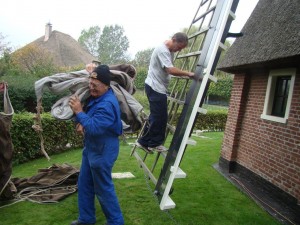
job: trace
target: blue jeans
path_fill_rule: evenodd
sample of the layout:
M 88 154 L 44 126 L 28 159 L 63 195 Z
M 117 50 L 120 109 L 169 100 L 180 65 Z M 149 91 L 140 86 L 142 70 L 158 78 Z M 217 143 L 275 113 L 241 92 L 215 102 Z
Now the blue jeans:
M 146 147 L 155 147 L 160 145 L 164 142 L 168 116 L 167 107 L 167 98 L 166 94 L 162 94 L 157 92 L 152 89 L 149 85 L 145 84 L 145 89 L 150 106 L 149 125 L 145 127 L 143 134 L 139 139 L 138 142 L 142 145 Z

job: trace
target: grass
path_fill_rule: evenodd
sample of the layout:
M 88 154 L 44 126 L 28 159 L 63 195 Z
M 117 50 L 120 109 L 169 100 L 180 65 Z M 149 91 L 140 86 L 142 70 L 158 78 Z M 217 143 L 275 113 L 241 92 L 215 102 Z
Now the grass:
M 216 133 L 204 133 L 205 138 L 194 137 L 198 145 L 188 147 L 181 164 L 181 169 L 187 173 L 186 179 L 176 179 L 173 185 L 174 191 L 171 197 L 176 204 L 176 208 L 166 211 L 161 211 L 156 199 L 152 194 L 154 186 L 152 182 L 145 178 L 144 172 L 139 166 L 134 156 L 130 157 L 131 148 L 128 144 L 121 142 L 120 154 L 118 159 L 114 168 L 114 172 L 131 172 L 136 178 L 124 179 L 115 179 L 114 182 L 124 216 L 126 225 L 170 225 L 174 224 L 189 225 L 267 225 L 274 225 L 281 224 L 258 206 L 247 196 L 241 192 L 214 169 L 212 165 L 218 162 L 223 133 L 220 132 Z M 78 211 L 77 204 L 77 194 L 75 193 L 60 202 L 56 204 L 40 204 L 28 202 L 20 202 L 4 208 L 0 208 L 1 225 L 67 225 L 73 220 L 77 218 Z M 28 177 L 36 174 L 38 169 L 48 167 L 55 163 L 59 164 L 66 163 L 76 166 L 80 166 L 81 150 L 77 149 L 60 154 L 51 156 L 51 162 L 43 158 L 13 167 L 13 177 Z M 97 225 L 101 225 L 105 223 L 105 219 L 97 202 Z M 155 157 L 154 155 L 149 155 L 147 161 Z M 133 142 L 135 139 L 128 139 L 127 142 Z

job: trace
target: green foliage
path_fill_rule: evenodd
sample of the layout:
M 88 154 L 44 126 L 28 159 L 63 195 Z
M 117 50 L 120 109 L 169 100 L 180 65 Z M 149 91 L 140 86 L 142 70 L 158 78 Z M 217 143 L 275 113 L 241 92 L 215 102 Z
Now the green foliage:
M 213 82 L 211 82 L 209 87 L 208 92 L 207 94 L 210 95 L 222 97 L 228 100 L 229 100 L 230 96 L 231 96 L 231 92 L 233 81 L 234 80 L 230 77 L 226 77 L 222 79 L 217 80 L 219 81 L 215 83 Z
M 6 52 L 4 52 L 2 58 L 0 58 L 0 77 L 3 76 L 8 73 L 12 66 L 11 65 L 11 60 L 10 53 Z
M 135 78 L 134 83 L 137 89 L 144 89 L 145 84 L 145 80 L 147 76 L 147 72 L 148 72 L 147 68 L 143 67 L 138 67 L 137 70 L 137 74 Z
M 21 112 L 25 111 L 30 112 L 36 112 L 36 97 L 34 88 L 34 84 L 37 79 L 33 76 L 27 76 L 27 77 L 19 75 L 13 76 L 3 76 L 3 80 L 8 83 L 8 90 L 10 99 L 15 112 Z M 49 112 L 53 104 L 65 94 L 56 95 L 46 91 L 43 95 L 43 106 L 45 112 Z
M 7 73 L 9 71 L 11 64 L 11 59 L 10 55 L 11 51 L 11 47 L 9 47 L 9 44 L 4 40 L 5 38 L 0 31 L 0 77 Z
M 81 31 L 81 34 L 78 40 L 79 44 L 83 47 L 87 49 L 90 53 L 96 57 L 100 56 L 99 55 L 98 48 L 99 50 L 99 41 L 101 34 L 101 30 L 99 26 L 94 26 L 92 27 L 91 27 L 87 30 L 85 30 L 85 29 Z
M 8 42 L 5 41 L 5 36 L 3 36 L 3 35 L 0 31 L 0 58 L 2 58 L 5 53 L 10 53 L 11 51 L 11 47 L 10 47 Z
M 226 122 L 227 118 L 227 112 L 222 110 L 216 110 L 212 111 L 208 111 L 207 114 L 198 114 L 198 115 L 195 122 L 194 129 L 194 130 L 198 130 L 217 131 L 224 131 L 225 129 Z M 173 124 L 175 127 L 177 123 L 180 115 L 178 114 L 174 121 L 173 120 Z
M 99 55 L 99 58 L 103 65 L 104 64 L 118 64 L 125 63 L 129 61 L 129 58 L 126 52 L 129 47 L 129 42 L 127 37 L 124 33 L 124 28 L 118 25 L 113 25 L 115 26 L 109 25 L 111 26 L 105 26 L 100 37 L 99 42 L 99 47 L 98 51 Z
M 58 67 L 55 64 L 53 59 L 53 55 L 49 51 L 34 44 L 30 44 L 12 53 L 11 56 L 12 63 L 14 68 L 20 71 L 20 72 L 23 76 L 28 75 L 34 76 L 39 78 L 44 77 L 44 76 L 55 72 L 58 71 Z
M 28 113 L 21 113 L 19 114 L 14 114 L 12 122 L 11 134 L 14 147 L 13 163 L 16 164 L 28 161 L 42 156 L 39 136 L 32 127 L 33 123 L 33 118 L 36 114 Z M 82 145 L 82 141 L 80 137 L 75 133 L 74 126 L 72 121 L 61 121 L 54 119 L 49 113 L 45 113 L 41 115 L 42 119 L 42 126 L 43 130 L 42 134 L 44 139 L 44 145 L 46 152 L 50 155 L 59 152 L 67 150 L 69 148 L 67 145 L 74 147 L 78 147 Z
M 137 52 L 133 61 L 133 65 L 138 68 L 148 68 L 149 66 L 150 61 L 152 53 L 154 49 L 155 48 L 148 48 L 148 49 L 140 51 Z
M 214 111 L 212 112 L 208 111 L 207 114 L 199 114 L 197 117 L 196 123 L 194 129 L 200 130 L 217 131 L 224 131 L 225 129 L 227 118 L 227 112 L 221 111 Z

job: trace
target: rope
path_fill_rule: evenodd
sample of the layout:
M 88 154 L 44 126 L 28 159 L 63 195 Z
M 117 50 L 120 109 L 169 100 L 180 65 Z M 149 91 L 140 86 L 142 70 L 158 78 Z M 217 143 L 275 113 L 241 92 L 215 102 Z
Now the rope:
M 77 184 L 70 185 L 66 186 L 60 186 L 63 185 L 65 181 L 66 182 L 68 178 L 74 174 L 74 172 L 71 174 L 67 174 L 59 179 L 55 183 L 43 186 L 34 186 L 25 188 L 15 195 L 15 198 L 12 203 L 1 206 L 0 205 L 0 209 L 17 203 L 23 201 L 27 200 L 31 202 L 43 204 L 50 203 L 58 203 L 58 201 L 50 200 L 42 200 L 40 201 L 34 200 L 31 198 L 43 196 L 44 198 L 40 199 L 44 199 L 47 194 L 46 192 L 52 191 L 63 190 L 64 190 L 64 196 L 66 196 L 76 192 L 77 190 Z M 57 196 L 61 194 L 57 194 L 51 193 L 47 195 Z
M 6 207 L 7 207 L 26 200 L 34 203 L 45 204 L 54 203 L 58 203 L 58 201 L 53 201 L 47 200 L 39 201 L 31 199 L 34 197 L 38 197 L 40 196 L 45 197 L 46 194 L 44 193 L 50 190 L 68 190 L 68 191 L 63 193 L 66 195 L 69 195 L 76 192 L 77 190 L 77 185 L 69 185 L 71 186 L 61 187 L 56 187 L 52 186 L 46 187 L 30 187 L 26 188 L 21 191 L 16 195 L 14 200 L 10 204 L 6 204 L 2 206 L 0 206 L 0 209 Z M 53 194 L 52 192 L 51 196 L 60 195 L 58 194 Z M 30 193 L 25 193 L 28 192 Z
M 49 162 L 50 158 L 47 153 L 44 147 L 44 139 L 42 133 L 43 132 L 41 118 L 41 112 L 43 111 L 42 102 L 40 99 L 37 103 L 37 108 L 36 106 L 37 112 L 37 114 L 33 117 L 34 123 L 34 125 L 32 127 L 37 133 L 39 137 L 40 141 L 41 151 L 47 159 Z
M 47 194 L 45 193 L 49 191 L 62 190 L 67 190 L 67 192 L 64 192 L 66 196 L 67 195 L 71 194 L 77 191 L 77 185 L 70 185 L 72 186 L 60 187 L 51 186 L 43 187 L 29 187 L 22 190 L 16 197 L 16 198 L 21 200 L 23 201 L 27 200 L 34 203 L 45 203 L 43 204 L 50 203 L 58 203 L 58 201 L 52 200 L 45 200 L 39 201 L 31 199 L 33 198 L 42 196 L 44 199 Z M 54 195 L 53 193 L 48 195 L 52 196 L 57 196 L 60 194 L 55 194 Z M 30 193 L 25 193 L 28 192 Z

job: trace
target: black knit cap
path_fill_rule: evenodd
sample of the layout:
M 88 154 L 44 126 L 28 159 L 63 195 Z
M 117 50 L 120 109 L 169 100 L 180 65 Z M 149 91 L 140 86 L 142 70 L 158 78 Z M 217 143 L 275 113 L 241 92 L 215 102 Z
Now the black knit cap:
M 110 86 L 110 74 L 111 74 L 108 66 L 106 65 L 101 65 L 97 67 L 96 67 L 91 74 L 90 77 L 96 79 L 100 81 L 104 84 L 108 86 Z

